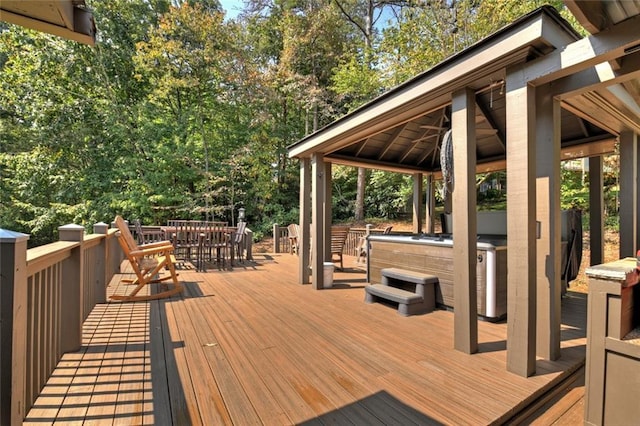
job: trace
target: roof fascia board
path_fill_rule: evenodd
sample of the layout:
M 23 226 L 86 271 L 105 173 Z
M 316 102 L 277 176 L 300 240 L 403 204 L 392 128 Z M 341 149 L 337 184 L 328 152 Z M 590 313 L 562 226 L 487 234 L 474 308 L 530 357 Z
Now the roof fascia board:
M 95 35 L 92 14 L 88 11 L 74 7 L 74 14 L 73 18 L 75 31 L 73 31 L 68 28 L 46 22 L 4 10 L 0 11 L 0 16 L 1 20 L 28 28 L 58 36 L 92 46 L 95 46 Z
M 640 24 L 640 14 L 598 33 L 569 44 L 564 48 L 550 53 L 529 63 L 516 65 L 521 68 L 522 79 L 536 86 L 548 83 L 552 81 L 580 71 L 592 66 L 624 56 L 626 49 L 636 46 L 640 41 L 640 34 L 637 29 Z
M 463 87 L 469 82 L 464 77 L 479 71 L 484 75 L 488 75 L 506 66 L 500 60 L 528 48 L 534 43 L 542 41 L 549 45 L 553 45 L 559 41 L 575 40 L 577 36 L 575 32 L 568 29 L 567 24 L 558 17 L 557 12 L 551 12 L 546 7 L 537 10 L 514 24 L 444 61 L 417 77 L 375 99 L 352 113 L 347 115 L 318 131 L 289 146 L 289 157 L 306 156 L 313 152 L 324 150 L 338 139 L 353 134 L 366 127 L 371 133 L 371 121 L 386 116 L 398 116 L 397 112 L 412 102 L 418 101 L 422 104 L 429 102 L 429 96 L 442 95 L 443 91 L 449 93 L 458 88 Z M 546 28 L 549 24 L 562 30 L 550 33 Z M 552 40 L 544 40 L 543 31 L 552 36 Z M 566 39 L 557 34 L 566 33 Z M 347 143 L 351 143 L 358 138 L 352 138 Z

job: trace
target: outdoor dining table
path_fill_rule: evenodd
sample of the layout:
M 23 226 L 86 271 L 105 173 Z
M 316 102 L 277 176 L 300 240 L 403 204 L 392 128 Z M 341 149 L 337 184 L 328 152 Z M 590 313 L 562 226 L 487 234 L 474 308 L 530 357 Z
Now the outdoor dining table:
M 195 265 L 197 270 L 205 271 L 205 255 L 207 251 L 216 250 L 223 252 L 227 250 L 230 252 L 229 258 L 230 266 L 234 266 L 235 262 L 234 251 L 230 244 L 233 235 L 236 229 L 236 227 L 207 225 L 208 224 L 194 220 L 194 224 L 186 227 L 173 225 L 161 226 L 160 228 L 164 234 L 164 238 L 171 241 L 176 249 L 176 251 L 182 248 L 179 243 L 179 233 L 194 232 L 195 236 L 186 236 L 182 237 L 189 240 L 194 244 L 186 249 L 189 254 L 191 248 L 195 248 Z M 226 260 L 226 256 L 220 256 L 223 267 Z

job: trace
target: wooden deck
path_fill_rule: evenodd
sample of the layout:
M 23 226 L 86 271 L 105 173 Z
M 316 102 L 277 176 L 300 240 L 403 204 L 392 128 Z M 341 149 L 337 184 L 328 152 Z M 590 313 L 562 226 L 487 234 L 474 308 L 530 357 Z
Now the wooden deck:
M 545 392 L 556 383 L 579 372 L 585 358 L 586 295 L 570 293 L 563 301 L 562 358 L 556 362 L 538 360 L 536 376 L 525 379 L 506 371 L 506 323 L 479 322 L 480 353 L 468 355 L 453 350 L 453 313 L 443 310 L 412 317 L 401 317 L 392 306 L 364 303 L 365 275 L 354 268 L 355 258 L 345 257 L 345 272 L 337 272 L 334 288 L 315 292 L 310 285 L 297 285 L 297 256 L 287 254 L 257 255 L 255 261 L 226 272 L 215 269 L 200 274 L 189 268 L 179 271 L 187 289 L 184 295 L 166 300 L 132 303 L 109 303 L 97 306 L 84 325 L 83 350 L 65 356 L 28 415 L 25 424 L 150 424 L 165 425 L 270 424 L 500 424 L 513 421 L 515 416 L 535 401 L 544 401 Z M 118 282 L 122 275 L 110 285 L 110 291 L 127 292 Z M 553 410 L 546 408 L 535 414 L 533 419 Z

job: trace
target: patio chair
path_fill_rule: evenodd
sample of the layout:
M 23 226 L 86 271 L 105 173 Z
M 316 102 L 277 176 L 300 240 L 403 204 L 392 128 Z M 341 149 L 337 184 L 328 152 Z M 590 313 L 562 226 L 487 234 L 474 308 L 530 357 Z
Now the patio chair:
M 198 263 L 204 265 L 204 258 L 207 253 L 207 260 L 210 261 L 213 259 L 213 255 L 215 252 L 215 259 L 220 268 L 224 268 L 224 264 L 229 256 L 227 255 L 229 246 L 229 232 L 227 222 L 222 222 L 210 221 L 208 222 L 204 222 L 204 226 L 199 229 L 200 241 L 201 246 L 199 250 L 200 256 Z
M 361 257 L 366 262 L 368 252 L 366 235 L 359 238 L 359 243 L 356 249 L 356 263 L 360 263 Z M 392 231 L 392 226 L 388 226 L 384 228 L 382 234 L 384 235 L 388 234 Z
M 135 287 L 128 295 L 111 295 L 110 299 L 124 301 L 142 301 L 159 299 L 169 297 L 182 291 L 183 287 L 177 278 L 175 267 L 174 248 L 170 241 L 163 241 L 142 245 L 138 245 L 134 239 L 124 219 L 119 215 L 114 219 L 118 230 L 118 241 L 136 276 L 135 280 L 130 280 Z M 154 283 L 161 283 L 168 280 L 172 281 L 173 287 L 153 294 L 143 295 L 137 295 L 146 285 Z M 170 272 L 168 277 L 157 278 L 160 272 L 166 269 Z
M 201 228 L 198 221 L 186 220 L 172 220 L 172 226 L 173 230 L 171 240 L 175 249 L 175 255 L 178 260 L 191 262 L 194 254 L 197 256 L 200 245 L 201 232 Z
M 338 257 L 340 264 L 340 270 L 343 270 L 343 250 L 350 228 L 345 226 L 332 226 L 331 231 L 331 259 L 333 262 L 334 255 Z
M 245 239 L 246 222 L 238 222 L 236 230 L 231 236 L 229 240 L 230 250 L 232 254 L 232 258 L 234 257 L 233 253 L 235 253 L 235 257 L 240 261 L 243 262 L 244 244 Z
M 288 232 L 289 248 L 289 254 L 298 254 L 299 248 L 299 224 L 290 224 L 287 228 Z
M 135 230 L 137 241 L 139 245 L 151 243 L 165 240 L 164 236 L 164 232 L 160 229 L 144 229 L 139 219 L 136 219 L 133 221 Z

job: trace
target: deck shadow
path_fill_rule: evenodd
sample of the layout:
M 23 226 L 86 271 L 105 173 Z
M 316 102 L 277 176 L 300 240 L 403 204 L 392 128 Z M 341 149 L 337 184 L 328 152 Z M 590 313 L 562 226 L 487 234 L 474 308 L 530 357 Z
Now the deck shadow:
M 172 340 L 168 321 L 167 304 L 176 299 L 161 299 L 150 304 L 149 325 L 150 348 L 151 382 L 153 417 L 156 424 L 191 424 L 191 420 L 184 391 L 180 381 L 180 377 L 174 352 L 183 342 Z M 199 292 L 199 287 L 192 282 L 183 284 L 189 285 L 189 293 L 195 290 Z
M 399 400 L 385 391 L 381 391 L 372 395 L 319 416 L 297 424 L 301 426 L 332 424 L 409 424 L 432 425 L 441 425 L 444 424 L 430 417 Z

